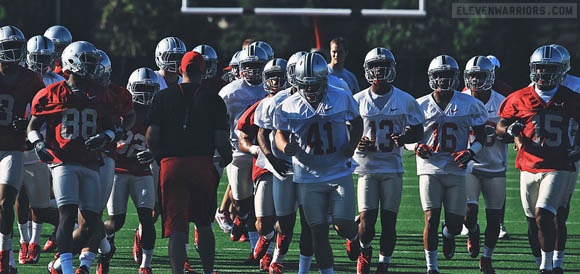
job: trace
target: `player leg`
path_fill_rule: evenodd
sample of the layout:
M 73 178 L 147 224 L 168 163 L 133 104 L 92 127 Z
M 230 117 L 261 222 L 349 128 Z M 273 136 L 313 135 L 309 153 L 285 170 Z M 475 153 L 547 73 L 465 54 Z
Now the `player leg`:
M 225 233 L 231 233 L 232 225 L 230 217 L 229 209 L 230 205 L 231 189 L 230 185 L 228 184 L 225 192 L 223 196 L 222 201 L 220 206 L 216 211 L 215 217 L 216 221 L 220 227 L 224 232 Z
M 299 264 L 299 274 L 308 274 L 314 254 L 312 235 L 312 231 L 307 221 L 305 216 L 304 209 L 299 199 L 300 222 L 301 226 L 301 232 L 299 242 L 300 255 Z M 296 187 L 296 192 L 298 198 L 299 194 L 298 184 L 295 183 Z
M 359 175 L 357 188 L 360 223 L 358 230 L 359 240 L 361 248 L 361 252 L 358 257 L 357 266 L 357 273 L 363 273 L 367 274 L 370 273 L 370 269 L 372 254 L 372 248 L 371 243 L 375 235 L 375 225 L 377 218 L 379 209 L 379 196 L 383 193 L 380 193 L 380 184 L 381 174 L 367 174 L 365 175 Z
M 381 184 L 381 191 L 380 189 L 382 203 L 381 210 L 381 224 L 382 228 L 380 242 L 379 266 L 376 273 L 379 274 L 387 273 L 390 262 L 396 243 L 396 227 L 397 215 L 400 205 L 402 194 L 402 185 L 403 181 L 402 177 L 402 173 L 395 173 L 391 174 L 385 174 Z
M 80 263 L 79 269 L 90 271 L 93 262 L 99 249 L 105 254 L 111 254 L 115 252 L 110 246 L 108 252 L 104 251 L 100 245 L 101 239 L 106 239 L 101 215 L 106 203 L 102 197 L 102 195 L 106 196 L 108 201 L 108 194 L 110 194 L 110 190 L 103 190 L 102 180 L 99 176 L 104 173 L 100 173 L 89 167 L 82 167 L 83 172 L 79 184 L 79 209 L 80 213 L 79 220 L 84 219 L 84 228 L 80 230 L 80 239 L 88 239 L 81 244 L 82 248 L 81 253 L 79 257 Z M 99 266 L 96 273 L 107 273 L 108 268 L 103 271 Z M 99 196 L 94 194 L 99 192 Z M 102 262 L 101 257 L 98 262 Z M 112 175 L 110 179 L 112 182 Z M 79 221 L 79 227 L 81 226 Z
M 479 198 L 482 186 L 481 185 L 483 181 L 477 176 L 470 172 L 468 172 L 466 176 L 465 183 L 467 201 L 466 214 L 464 221 L 464 225 L 468 228 L 467 250 L 469 255 L 473 258 L 477 258 L 480 251 L 480 230 L 478 220 Z
M 0 154 L 0 272 L 6 271 L 7 274 L 10 271 L 16 271 L 12 256 L 12 240 L 14 217 L 14 205 L 22 182 L 23 162 L 23 153 L 19 151 L 1 151 Z
M 538 227 L 536 223 L 535 208 L 536 202 L 538 198 L 541 177 L 542 173 L 532 173 L 524 171 L 520 171 L 520 196 L 526 219 L 528 228 L 527 235 L 529 244 L 537 266 L 539 267 L 541 262 L 541 252 L 538 237 Z
M 32 176 L 25 178 L 24 183 L 26 186 L 27 196 L 29 197 L 32 215 L 32 231 L 30 239 L 30 243 L 28 249 L 29 254 L 26 260 L 28 264 L 36 264 L 39 259 L 41 250 L 40 243 L 40 237 L 42 232 L 43 222 L 49 217 L 50 195 L 50 172 L 46 164 L 42 163 L 29 164 L 29 170 L 24 173 Z
M 466 212 L 466 205 L 467 203 L 465 185 L 465 176 L 447 174 L 440 177 L 440 180 L 444 186 L 444 199 L 443 201 L 445 209 L 445 221 L 442 225 L 443 248 L 443 252 L 447 259 L 451 259 L 454 254 L 456 245 L 455 242 L 455 236 L 460 235 Z
M 106 236 L 111 245 L 114 245 L 115 233 L 121 229 L 125 223 L 127 207 L 127 203 L 129 195 L 129 188 L 131 179 L 131 175 L 127 174 L 114 174 L 113 187 L 107 203 L 107 209 L 109 218 L 104 222 Z
M 429 273 L 439 273 L 438 264 L 438 256 L 437 252 L 438 242 L 438 229 L 440 220 L 441 206 L 442 201 L 441 198 L 442 188 L 441 184 L 435 175 L 419 175 L 419 186 L 421 202 L 425 217 L 425 225 L 423 234 L 423 238 L 427 269 Z
M 232 240 L 237 241 L 242 236 L 243 230 L 248 220 L 250 207 L 252 201 L 253 185 L 251 178 L 252 162 L 251 156 L 243 156 L 234 157 L 234 160 L 228 165 L 226 169 L 228 176 L 229 184 L 232 190 L 233 202 L 236 211 L 238 215 L 234 222 L 234 226 L 232 229 Z
M 133 252 L 134 257 L 141 255 L 140 260 L 135 259 L 140 262 L 140 269 L 150 269 L 153 256 L 156 237 L 156 233 L 152 215 L 152 212 L 155 205 L 154 183 L 152 176 L 140 176 L 142 177 L 131 176 L 133 180 L 130 185 L 129 192 L 136 207 L 141 227 L 142 227 L 142 233 L 140 236 L 140 241 L 142 244 L 142 252 Z
M 567 237 L 567 227 L 566 223 L 569 215 L 570 209 L 570 203 L 576 184 L 578 176 L 578 169 L 580 162 L 576 162 L 576 172 L 571 172 L 566 193 L 564 195 L 565 198 L 560 206 L 557 211 L 556 219 L 557 235 L 555 246 L 553 261 L 554 273 L 563 273 L 563 262 L 565 254 L 565 249 Z
M 26 264 L 26 260 L 28 257 L 28 248 L 30 240 L 29 226 L 30 214 L 30 209 L 29 200 L 28 196 L 26 192 L 25 179 L 24 179 L 27 175 L 26 165 L 25 168 L 25 172 L 23 172 L 23 183 L 21 188 L 19 192 L 14 206 L 17 219 L 19 233 L 20 235 L 20 247 L 19 251 L 18 260 L 19 264 Z
M 500 177 L 482 178 L 481 190 L 485 201 L 486 211 L 486 217 L 487 223 L 485 231 L 485 240 L 483 254 L 480 260 L 480 270 L 485 274 L 490 274 L 495 272 L 492 266 L 492 262 L 491 258 L 499 236 L 501 217 L 503 213 L 502 210 L 505 204 L 506 188 L 506 177 L 502 176 Z
M 270 267 L 270 273 L 275 274 L 282 273 L 284 258 L 287 253 L 293 237 L 293 232 L 296 220 L 296 212 L 297 208 L 295 184 L 292 182 L 293 176 L 287 176 L 282 180 L 274 175 L 273 180 L 273 201 L 276 214 L 278 220 L 277 229 L 278 234 L 276 240 L 276 246 L 274 252 L 272 263 Z
M 332 220 L 338 234 L 347 240 L 346 245 L 348 256 L 351 261 L 354 261 L 358 259 L 361 249 L 358 233 L 358 228 L 354 221 L 356 209 L 356 199 L 353 180 L 351 175 L 349 175 L 335 179 L 329 182 L 332 187 L 329 193 L 329 207 L 332 213 Z
M 256 220 L 255 224 L 257 231 L 260 234 L 259 239 L 254 250 L 254 259 L 259 260 L 264 256 L 275 236 L 274 226 L 275 222 L 275 211 L 273 197 L 273 175 L 270 173 L 266 173 L 258 178 L 256 184 L 256 191 L 254 199 Z

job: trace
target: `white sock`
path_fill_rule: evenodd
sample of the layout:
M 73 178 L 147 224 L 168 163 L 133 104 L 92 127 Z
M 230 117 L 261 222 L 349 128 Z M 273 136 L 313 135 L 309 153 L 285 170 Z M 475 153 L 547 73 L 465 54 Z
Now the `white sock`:
M 485 244 L 484 246 L 483 257 L 492 257 L 492 256 L 494 249 L 492 248 L 488 248 Z
M 333 267 L 329 267 L 331 268 L 324 269 L 320 269 L 320 273 L 323 274 L 334 274 Z
M 141 237 L 142 233 L 142 226 L 143 225 L 139 224 L 138 231 L 139 236 Z
M 10 253 L 9 260 L 9 265 L 15 267 L 16 267 L 16 265 L 14 259 L 14 252 L 12 252 L 12 248 L 13 242 L 11 237 L 9 240 L 9 246 L 11 247 L 10 250 L 9 255 Z
M 425 254 L 427 266 L 428 270 L 434 270 L 439 271 L 438 266 L 438 257 L 437 250 L 430 251 L 426 250 L 425 249 Z
M 371 247 L 372 245 L 372 241 L 367 244 L 365 244 L 361 241 L 359 241 L 360 245 L 360 247 L 365 249 Z
M 540 257 L 534 257 L 535 262 L 538 268 L 540 267 L 541 262 L 542 258 Z
M 27 224 L 28 224 L 28 228 L 29 236 L 30 234 L 32 238 L 32 226 L 33 222 L 32 221 L 28 221 Z
M 553 267 L 555 268 L 557 267 L 562 268 L 565 254 L 564 255 L 564 251 L 562 251 L 554 250 L 553 261 Z
M 61 270 L 62 269 L 61 260 L 60 262 L 60 257 L 56 259 L 53 264 L 52 267 L 57 270 Z
M 539 268 L 540 269 L 551 270 L 553 269 L 552 265 L 553 255 L 554 252 L 546 252 L 542 250 L 541 253 L 542 254 L 541 258 L 541 262 Z
M 27 243 L 31 242 L 30 241 L 30 236 L 28 228 L 28 223 L 23 223 L 25 224 L 18 224 L 18 228 L 20 235 L 20 243 L 26 242 Z
M 282 254 L 278 248 L 275 248 L 273 255 L 272 263 L 283 263 L 285 254 Z
M 275 235 L 274 231 L 272 231 L 266 235 L 263 236 L 268 240 L 271 240 L 274 236 Z
M 8 250 L 12 250 L 12 246 L 11 241 L 12 237 L 13 236 L 0 233 L 0 251 Z
M 257 231 L 250 231 L 252 232 L 248 232 L 248 234 L 251 246 L 251 248 L 253 251 L 258 241 L 259 237 L 259 235 Z
M 451 234 L 450 234 L 447 229 L 447 226 L 445 226 L 443 230 L 443 236 L 447 238 L 453 239 L 456 236 Z
M 388 257 L 381 254 L 379 254 L 379 263 L 388 263 L 386 264 L 390 263 L 391 257 L 392 256 L 388 256 Z
M 298 274 L 308 274 L 310 267 L 312 262 L 313 256 L 307 256 L 300 254 L 299 265 L 299 270 Z
M 110 252 L 111 251 L 111 247 L 109 242 L 107 239 L 107 237 L 105 237 L 100 241 L 98 251 L 101 254 L 106 254 Z
M 96 254 L 92 252 L 83 252 L 79 255 L 80 265 L 81 266 L 86 266 L 89 271 L 91 266 L 93 262 L 96 257 Z
M 141 266 L 139 266 L 143 268 L 146 267 L 151 267 L 151 264 L 154 253 L 154 249 L 150 250 L 143 249 L 142 262 Z
M 43 225 L 42 223 L 38 223 L 32 222 L 32 231 L 31 236 L 30 243 L 38 243 L 40 242 L 40 238 L 42 231 Z
M 64 253 L 60 255 L 60 262 L 61 266 L 62 274 L 74 274 L 73 265 L 72 253 Z

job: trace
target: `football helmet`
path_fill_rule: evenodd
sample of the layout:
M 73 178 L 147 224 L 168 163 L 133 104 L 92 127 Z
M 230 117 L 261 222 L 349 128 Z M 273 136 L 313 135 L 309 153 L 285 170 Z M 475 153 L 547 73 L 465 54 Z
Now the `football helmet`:
M 483 56 L 474 56 L 467 62 L 465 67 L 464 74 L 464 78 L 465 84 L 467 88 L 473 91 L 478 91 L 490 89 L 492 87 L 495 80 L 495 66 L 487 57 Z
M 295 53 L 289 58 L 286 69 L 287 73 L 287 80 L 290 85 L 295 86 L 296 84 L 296 77 L 295 72 L 296 64 L 300 58 L 308 53 L 305 51 L 300 51 Z
M 186 47 L 183 41 L 176 37 L 168 37 L 161 40 L 157 45 L 155 52 L 155 60 L 157 65 L 159 69 L 164 70 L 170 72 L 178 72 L 181 60 L 186 51 Z
M 537 85 L 540 90 L 550 90 L 560 83 L 565 73 L 565 67 L 563 57 L 560 51 L 553 47 L 549 46 L 542 46 L 535 50 L 531 56 L 529 64 L 530 68 L 530 80 Z
M 128 91 L 132 94 L 133 102 L 144 105 L 149 105 L 151 104 L 156 93 L 159 91 L 160 87 L 159 79 L 156 73 L 152 70 L 148 68 L 145 67 L 134 70 L 129 78 L 127 86 Z
M 97 74 L 100 66 L 101 56 L 93 44 L 86 41 L 77 41 L 68 45 L 64 50 L 61 57 L 64 71 L 68 71 L 74 74 L 85 77 L 94 78 Z
M 328 69 L 326 60 L 320 54 L 314 53 L 307 53 L 301 57 L 296 64 L 296 70 L 295 75 L 297 88 L 301 95 L 311 104 L 316 104 L 322 101 L 328 89 Z
M 551 47 L 555 48 L 561 53 L 564 65 L 564 73 L 568 73 L 569 70 L 570 72 L 571 66 L 570 61 L 571 57 L 569 51 L 564 47 L 560 45 L 556 44 L 552 44 Z
M 381 47 L 377 47 L 369 51 L 366 55 L 363 66 L 365 71 L 365 77 L 370 84 L 376 84 L 379 82 L 383 82 L 391 83 L 395 80 L 396 74 L 396 63 L 395 59 L 393 55 L 390 51 L 386 49 Z
M 490 60 L 494 66 L 494 70 L 500 69 L 500 62 L 498 58 L 493 55 L 488 55 L 486 58 Z
M 264 67 L 262 80 L 264 84 L 264 89 L 268 92 L 274 94 L 281 90 L 285 88 L 287 84 L 287 75 L 286 73 L 287 61 L 281 58 L 276 58 L 269 61 Z
M 0 28 L 0 63 L 18 63 L 24 60 L 26 52 L 26 40 L 24 35 L 18 28 L 8 25 L 10 26 L 4 26 Z
M 265 64 L 268 60 L 266 53 L 263 49 L 255 45 L 256 44 L 252 44 L 240 52 L 238 59 L 239 63 L 241 77 L 250 85 L 256 85 L 260 84 L 262 80 L 262 76 L 263 68 Z
M 441 55 L 434 58 L 430 63 L 428 69 L 429 85 L 432 90 L 437 91 L 452 91 L 456 88 L 459 83 L 459 67 L 455 59 L 450 56 L 446 55 Z
M 107 54 L 103 51 L 99 49 L 97 49 L 97 50 L 100 55 L 101 59 L 98 71 L 97 72 L 96 79 L 98 83 L 105 87 L 109 86 L 110 82 L 110 78 L 112 70 L 112 67 L 110 59 Z
M 69 45 L 72 41 L 72 36 L 70 32 L 65 26 L 56 25 L 49 28 L 44 32 L 43 36 L 47 37 L 47 38 L 51 39 L 55 47 L 55 51 L 58 57 L 63 52 L 64 48 Z
M 192 50 L 199 53 L 204 56 L 203 57 L 206 65 L 205 73 L 203 73 L 202 78 L 203 79 L 208 79 L 212 78 L 217 74 L 217 70 L 218 58 L 216 52 L 211 46 L 207 45 L 198 45 Z
M 274 58 L 274 52 L 272 48 L 268 43 L 261 41 L 256 41 L 251 44 L 251 45 L 255 45 L 261 48 L 266 52 L 269 61 L 270 60 Z
M 49 67 L 52 67 L 55 59 L 55 49 L 54 45 L 51 40 L 46 37 L 40 35 L 36 35 L 28 40 L 27 45 L 27 54 L 26 63 L 29 69 L 39 73 L 43 73 L 47 71 Z
M 237 51 L 232 57 L 229 63 L 230 68 L 231 68 L 230 72 L 229 72 L 233 79 L 230 82 L 232 81 L 240 78 L 239 66 L 239 62 L 238 58 L 241 51 Z

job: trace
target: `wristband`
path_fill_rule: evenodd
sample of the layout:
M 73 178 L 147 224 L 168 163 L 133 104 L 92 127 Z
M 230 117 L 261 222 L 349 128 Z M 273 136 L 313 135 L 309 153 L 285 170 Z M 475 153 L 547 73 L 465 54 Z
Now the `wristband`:
M 110 140 L 114 140 L 115 138 L 115 133 L 111 130 L 106 130 L 102 132 L 110 138 Z
M 483 147 L 482 144 L 476 141 L 477 142 L 472 143 L 469 149 L 473 151 L 476 155 L 479 151 L 481 151 Z
M 42 141 L 43 140 L 43 136 L 41 134 L 38 130 L 31 130 L 27 135 L 28 140 L 33 144 L 38 141 Z
M 260 147 L 256 145 L 252 145 L 249 149 L 250 154 L 254 155 L 258 155 L 260 150 Z

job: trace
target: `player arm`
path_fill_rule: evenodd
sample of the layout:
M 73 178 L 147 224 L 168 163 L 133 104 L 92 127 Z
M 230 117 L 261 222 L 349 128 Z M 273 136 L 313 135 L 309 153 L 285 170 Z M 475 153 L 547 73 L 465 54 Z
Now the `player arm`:
M 349 134 L 350 138 L 348 143 L 343 146 L 342 151 L 343 155 L 347 157 L 352 157 L 353 153 L 354 155 L 354 150 L 357 148 L 358 144 L 361 139 L 363 132 L 363 121 L 361 117 L 357 115 L 357 117 L 351 120 L 349 120 L 350 125 L 349 130 Z
M 136 111 L 132 108 L 131 110 L 121 117 L 122 118 L 120 127 L 116 128 L 115 131 L 115 140 L 119 140 L 120 139 L 124 136 L 127 131 L 134 127 L 137 118 Z
M 249 134 L 242 130 L 241 129 L 239 136 L 238 145 L 241 151 L 252 154 L 255 158 L 256 156 L 257 158 L 260 148 L 259 146 L 253 144 L 252 141 L 256 136 L 254 134 L 250 133 Z
M 501 118 L 497 124 L 496 125 L 496 131 L 497 139 L 503 142 L 504 143 L 513 143 L 514 141 L 514 136 L 510 135 L 508 132 L 508 128 L 515 122 L 515 118 L 508 118 L 510 119 L 505 118 Z
M 147 127 L 145 138 L 146 144 L 149 149 L 153 154 L 157 154 L 159 152 L 160 144 L 160 126 L 153 124 L 152 124 Z
M 279 159 L 273 154 L 269 139 L 269 135 L 272 131 L 269 129 L 260 128 L 257 135 L 257 140 L 260 148 L 268 160 L 279 174 L 285 174 L 288 168 L 288 167 L 284 160 Z
M 413 125 L 406 128 L 404 134 L 402 135 L 392 134 L 391 137 L 397 146 L 403 146 L 407 144 L 413 144 L 418 142 L 423 139 L 424 131 L 423 125 L 421 124 L 416 124 L 418 125 Z
M 219 154 L 220 154 L 221 158 L 220 162 L 220 166 L 223 167 L 227 166 L 232 160 L 232 149 L 231 144 L 229 138 L 229 131 L 221 129 L 218 129 L 214 131 L 214 143 Z
M 27 130 L 27 136 L 28 140 L 33 146 L 37 155 L 41 161 L 48 163 L 53 161 L 54 159 L 53 155 L 49 152 L 44 140 L 44 138 L 40 132 L 42 126 L 45 122 L 44 116 L 37 116 L 33 115 L 30 120 Z

